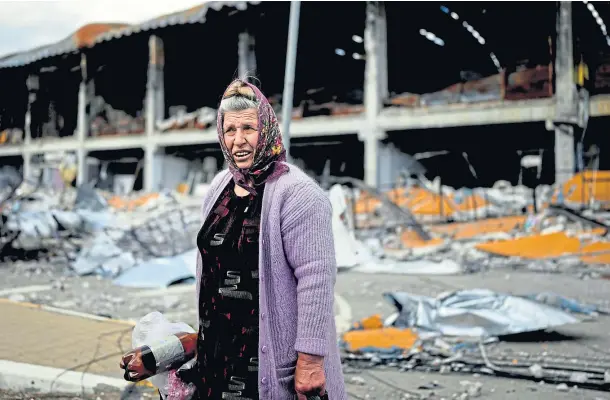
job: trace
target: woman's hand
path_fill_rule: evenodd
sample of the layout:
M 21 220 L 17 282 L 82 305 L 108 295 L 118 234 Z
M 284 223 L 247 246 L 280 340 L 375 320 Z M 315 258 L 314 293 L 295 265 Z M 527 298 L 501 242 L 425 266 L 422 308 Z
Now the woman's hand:
M 150 372 L 146 370 L 143 364 L 142 359 L 142 355 L 139 349 L 135 349 L 123 355 L 120 364 L 120 368 L 125 370 L 124 375 L 124 379 L 131 382 L 136 382 L 146 378 L 150 376 Z
M 296 390 L 298 400 L 306 400 L 308 396 L 316 395 L 321 396 L 325 394 L 325 383 L 326 385 L 324 370 L 324 357 L 300 353 L 299 353 L 296 365 L 295 376 L 295 392 Z

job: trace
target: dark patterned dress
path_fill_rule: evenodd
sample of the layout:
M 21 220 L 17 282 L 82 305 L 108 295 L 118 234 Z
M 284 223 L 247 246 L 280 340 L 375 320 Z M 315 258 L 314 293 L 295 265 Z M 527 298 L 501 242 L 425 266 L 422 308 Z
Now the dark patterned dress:
M 225 189 L 217 201 L 197 237 L 197 242 L 202 258 L 201 292 L 199 302 L 199 337 L 204 339 L 198 342 L 198 366 L 202 380 L 198 385 L 198 399 L 258 399 L 258 337 L 259 325 L 258 246 L 263 187 L 257 188 L 257 194 L 240 197 L 234 193 L 234 185 L 232 181 Z

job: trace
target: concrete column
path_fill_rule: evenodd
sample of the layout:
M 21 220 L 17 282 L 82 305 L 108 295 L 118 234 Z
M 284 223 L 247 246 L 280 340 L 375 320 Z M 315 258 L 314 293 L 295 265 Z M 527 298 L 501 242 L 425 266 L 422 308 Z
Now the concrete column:
M 83 142 L 87 136 L 89 126 L 88 122 L 87 113 L 88 98 L 87 87 L 88 80 L 86 55 L 82 52 L 80 66 L 81 74 L 81 81 L 79 85 L 77 113 L 77 126 L 76 135 L 79 142 Z
M 79 147 L 76 151 L 77 166 L 77 170 L 76 183 L 77 187 L 89 182 L 88 170 L 87 159 L 87 152 L 83 146 L 79 146 Z
M 573 36 L 572 35 L 572 6 L 571 2 L 561 1 L 558 7 L 557 24 L 556 47 L 554 68 L 556 83 L 556 94 L 555 98 L 556 106 L 556 121 L 566 123 L 578 123 L 578 96 L 574 76 Z
M 22 154 L 23 160 L 23 178 L 24 180 L 32 178 L 32 153 L 31 151 L 32 135 L 31 129 L 32 119 L 31 113 L 32 109 L 32 105 L 36 99 L 39 88 L 39 80 L 37 75 L 29 75 L 26 80 L 26 84 L 28 91 L 28 103 L 25 116 L 24 129 L 24 150 Z
M 256 63 L 255 48 L 255 40 L 253 35 L 246 31 L 239 34 L 238 39 L 238 76 L 241 78 L 248 76 L 255 76 L 257 67 Z
M 575 141 L 580 137 L 580 130 L 578 126 L 583 126 L 582 115 L 579 111 L 579 98 L 574 78 L 573 38 L 572 33 L 572 6 L 570 2 L 563 1 L 558 4 L 557 22 L 556 26 L 557 34 L 554 68 L 555 76 L 555 116 L 554 120 L 555 148 L 555 184 L 561 184 L 570 178 L 576 170 L 575 153 Z
M 385 12 L 383 2 L 376 2 L 368 1 L 366 8 L 366 21 L 364 37 L 364 45 L 366 54 L 364 100 L 365 112 L 365 123 L 358 134 L 360 139 L 364 141 L 365 153 L 364 162 L 365 182 L 371 186 L 377 186 L 379 178 L 379 141 L 385 138 L 385 132 L 377 125 L 377 118 L 382 108 L 382 101 L 387 89 L 387 45 L 385 27 Z
M 79 85 L 77 116 L 77 124 L 76 137 L 78 141 L 78 147 L 76 151 L 77 167 L 76 185 L 80 186 L 88 182 L 88 168 L 86 162 L 86 157 L 87 153 L 84 147 L 86 138 L 88 137 L 89 125 L 89 120 L 87 112 L 87 107 L 90 100 L 88 86 L 89 81 L 86 55 L 82 52 L 80 66 L 81 74 L 81 81 Z
M 359 133 L 359 137 L 364 143 L 364 182 L 368 185 L 376 188 L 379 183 L 379 149 L 381 144 L 380 142 L 385 136 L 385 131 L 375 128 L 371 128 L 371 130 L 362 131 Z
M 148 193 L 156 191 L 157 189 L 155 182 L 155 156 L 157 152 L 157 145 L 148 142 L 144 148 L 144 169 L 143 171 L 144 175 L 143 190 Z
M 29 75 L 26 80 L 26 84 L 28 91 L 28 103 L 25 118 L 24 134 L 25 136 L 24 141 L 26 145 L 31 144 L 32 135 L 31 128 L 32 121 L 31 114 L 33 104 L 37 98 L 37 93 L 39 89 L 39 77 L 36 75 Z
M 378 69 L 379 91 L 381 100 L 387 99 L 389 95 L 388 82 L 388 72 L 387 49 L 387 23 L 385 7 L 385 2 L 380 2 L 377 10 L 378 14 L 377 19 L 377 33 L 378 41 L 377 39 L 378 57 Z
M 575 158 L 574 131 L 573 126 L 565 124 L 559 124 L 554 127 L 555 141 L 555 184 L 562 184 L 571 178 L 575 171 L 575 167 L 576 163 Z
M 148 136 L 153 135 L 156 130 L 156 123 L 165 118 L 164 89 L 164 54 L 163 43 L 161 39 L 155 35 L 151 35 L 149 39 L 149 59 L 146 98 L 145 108 L 146 118 L 146 133 Z
M 146 192 L 151 192 L 156 190 L 155 183 L 155 155 L 157 151 L 157 146 L 151 142 L 151 137 L 155 134 L 157 123 L 165 118 L 164 89 L 164 51 L 162 39 L 152 34 L 149 39 L 149 60 L 145 108 L 146 116 L 146 134 L 149 139 L 144 148 L 144 175 L 143 190 Z
M 30 179 L 32 176 L 32 171 L 31 164 L 32 154 L 29 152 L 25 152 L 22 154 L 23 160 L 23 172 L 22 174 L 24 181 Z

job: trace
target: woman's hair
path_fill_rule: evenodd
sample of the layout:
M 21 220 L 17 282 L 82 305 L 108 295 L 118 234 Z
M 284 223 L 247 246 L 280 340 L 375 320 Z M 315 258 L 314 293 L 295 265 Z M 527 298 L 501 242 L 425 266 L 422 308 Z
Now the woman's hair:
M 258 109 L 259 103 L 253 90 L 242 80 L 236 80 L 225 90 L 219 108 L 221 115 L 223 115 L 227 112 L 232 112 L 241 111 L 254 108 L 254 109 Z

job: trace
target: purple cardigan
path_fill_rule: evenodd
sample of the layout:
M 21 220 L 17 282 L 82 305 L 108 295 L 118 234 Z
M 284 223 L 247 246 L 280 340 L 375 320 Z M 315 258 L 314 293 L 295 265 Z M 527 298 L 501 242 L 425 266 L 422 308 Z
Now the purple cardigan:
M 259 246 L 259 290 L 260 316 L 259 339 L 259 397 L 266 400 L 294 400 L 293 385 L 297 352 L 324 356 L 325 364 L 326 387 L 330 400 L 347 400 L 338 346 L 334 316 L 334 288 L 336 277 L 336 266 L 332 228 L 332 209 L 329 199 L 317 183 L 294 165 L 289 165 L 290 170 L 276 179 L 267 182 L 263 196 Z M 232 177 L 228 170 L 224 170 L 215 177 L 203 201 L 204 222 L 215 202 Z M 201 257 L 198 253 L 197 264 L 197 301 L 199 301 L 201 266 Z

